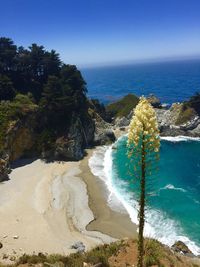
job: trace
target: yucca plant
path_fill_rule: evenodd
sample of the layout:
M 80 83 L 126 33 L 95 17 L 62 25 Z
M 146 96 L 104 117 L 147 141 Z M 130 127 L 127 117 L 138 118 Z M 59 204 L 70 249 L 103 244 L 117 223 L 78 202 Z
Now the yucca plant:
M 155 111 L 151 105 L 145 97 L 141 97 L 139 102 L 135 109 L 134 114 L 130 123 L 130 129 L 129 129 L 127 145 L 128 145 L 128 155 L 133 161 L 133 173 L 132 171 L 133 178 L 138 180 L 140 189 L 139 192 L 139 207 L 138 218 L 139 222 L 138 245 L 138 267 L 143 267 L 144 247 L 144 238 L 143 236 L 145 220 L 145 210 L 147 191 L 147 176 L 150 180 L 155 170 L 153 167 L 159 156 L 160 141 L 159 134 L 158 125 Z

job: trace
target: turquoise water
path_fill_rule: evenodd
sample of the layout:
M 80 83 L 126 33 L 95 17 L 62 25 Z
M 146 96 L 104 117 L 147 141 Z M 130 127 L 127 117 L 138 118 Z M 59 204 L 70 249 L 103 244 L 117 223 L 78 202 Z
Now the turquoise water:
M 189 246 L 196 254 L 200 254 L 200 250 L 196 247 L 200 247 L 200 141 L 186 140 L 179 141 L 175 138 L 176 142 L 172 141 L 162 140 L 160 153 L 159 170 L 156 176 L 151 179 L 151 185 L 148 192 L 150 193 L 148 199 L 146 235 L 150 235 L 159 239 L 163 242 L 171 245 L 177 239 L 181 239 L 186 242 Z M 133 183 L 130 173 L 130 162 L 127 156 L 127 152 L 126 143 L 127 137 L 123 137 L 116 142 L 115 147 L 112 151 L 112 184 L 119 193 L 123 195 L 125 201 L 130 205 L 134 205 L 136 197 L 137 188 L 137 184 Z
M 97 98 L 103 102 L 107 103 L 117 99 L 129 93 L 134 93 L 139 96 L 142 95 L 154 94 L 160 98 L 162 102 L 170 104 L 174 102 L 186 100 L 197 91 L 200 91 L 200 60 L 184 60 L 186 61 L 151 63 L 122 66 L 90 68 L 81 70 L 84 78 L 87 83 L 88 93 L 90 97 Z

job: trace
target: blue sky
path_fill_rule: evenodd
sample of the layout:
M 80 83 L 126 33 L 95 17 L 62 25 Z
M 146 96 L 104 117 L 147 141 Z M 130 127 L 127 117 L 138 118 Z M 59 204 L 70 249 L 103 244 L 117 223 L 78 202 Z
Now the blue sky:
M 164 58 L 200 56 L 200 0 L 70 0 L 0 0 L 0 36 L 4 36 L 12 38 L 17 45 L 22 45 L 26 47 L 34 42 L 44 45 L 48 49 L 56 49 L 60 54 L 63 61 L 80 66 L 91 64 L 102 64 L 157 59 Z

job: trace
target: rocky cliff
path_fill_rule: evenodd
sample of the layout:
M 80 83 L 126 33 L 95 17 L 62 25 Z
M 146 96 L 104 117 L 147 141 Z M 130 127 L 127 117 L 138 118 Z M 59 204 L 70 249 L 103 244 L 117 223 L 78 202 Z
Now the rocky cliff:
M 56 132 L 55 136 L 50 140 L 47 133 L 46 137 L 44 134 L 45 129 L 42 128 L 43 119 L 41 115 L 41 111 L 36 107 L 33 109 L 29 108 L 21 117 L 21 110 L 18 115 L 13 118 L 13 116 L 6 118 L 7 123 L 4 127 L 5 134 L 1 136 L 0 157 L 0 181 L 6 180 L 10 171 L 9 167 L 10 163 L 23 157 L 40 157 L 46 160 L 80 160 L 84 155 L 84 149 L 87 147 L 92 145 L 94 141 L 95 123 L 86 109 L 83 114 L 76 112 L 72 112 L 70 120 L 66 120 L 66 124 L 61 131 Z
M 156 101 L 156 98 L 151 96 L 149 99 L 150 102 L 155 108 L 158 120 L 160 131 L 161 136 L 177 136 L 181 135 L 183 136 L 200 137 L 200 115 L 197 108 L 194 108 L 191 104 L 190 106 L 190 101 L 182 103 L 175 103 L 168 108 L 162 106 L 158 99 Z M 133 114 L 133 109 L 128 115 L 124 116 L 117 116 L 113 121 L 113 128 L 114 130 L 118 129 L 125 130 L 129 124 Z M 200 106 L 200 104 L 196 106 Z
M 84 148 L 96 145 L 104 145 L 114 142 L 118 134 L 117 130 L 125 131 L 129 125 L 133 112 L 133 110 L 124 116 L 115 116 L 112 122 L 109 116 L 110 110 L 107 114 L 106 110 L 97 100 L 93 101 L 88 101 L 86 108 L 80 112 L 72 112 L 69 119 L 67 117 L 62 130 L 57 131 L 53 129 L 55 133 L 53 137 L 49 137 L 49 133 L 44 127 L 45 119 L 37 105 L 19 106 L 15 115 L 5 117 L 2 121 L 6 121 L 4 128 L 0 125 L 4 132 L 0 136 L 0 181 L 8 179 L 9 167 L 10 163 L 22 157 L 40 157 L 46 160 L 80 160 L 84 155 Z M 159 100 L 152 96 L 148 99 L 155 107 L 158 119 L 161 136 L 176 136 L 181 135 L 185 136 L 200 137 L 200 117 L 197 111 L 186 103 L 175 103 L 169 108 L 163 108 Z M 126 105 L 133 107 L 137 104 L 136 98 L 131 98 Z M 3 110 L 7 114 L 6 108 L 3 106 Z M 0 104 L 0 116 L 1 110 L 3 104 Z M 129 107 L 125 107 L 125 110 L 129 110 Z M 122 102 L 118 101 L 117 106 Z M 115 109 L 115 104 L 111 107 Z M 121 101 L 124 103 L 127 101 Z

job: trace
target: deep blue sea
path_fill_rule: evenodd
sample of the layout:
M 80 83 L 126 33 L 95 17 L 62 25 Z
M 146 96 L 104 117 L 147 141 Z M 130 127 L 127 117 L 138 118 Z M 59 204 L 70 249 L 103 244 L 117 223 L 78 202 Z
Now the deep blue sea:
M 180 137 L 161 139 L 161 146 L 159 166 L 157 176 L 152 178 L 152 187 L 149 192 L 146 215 L 145 234 L 146 236 L 155 238 L 168 245 L 173 245 L 174 241 L 183 240 L 196 255 L 200 254 L 200 139 L 190 139 Z M 175 62 L 147 64 L 143 64 L 132 66 L 111 67 L 90 69 L 84 71 L 83 73 L 88 85 L 89 95 L 94 98 L 98 98 L 105 103 L 115 100 L 124 95 L 131 92 L 140 95 L 147 95 L 151 93 L 156 94 L 164 103 L 169 103 L 186 100 L 197 91 L 200 91 L 200 61 L 183 61 L 181 62 Z M 114 209 L 128 212 L 133 222 L 137 223 L 137 216 L 138 204 L 136 195 L 137 189 L 130 174 L 130 160 L 127 158 L 126 135 L 118 140 L 114 145 L 114 150 L 111 146 L 98 148 L 90 160 L 90 166 L 93 173 L 101 178 L 107 186 L 108 190 L 108 203 Z
M 200 90 L 200 60 L 188 60 L 184 61 L 165 62 L 155 63 L 143 63 L 132 65 L 102 67 L 90 68 L 81 70 L 84 78 L 87 83 L 88 95 L 92 98 L 97 98 L 103 102 L 106 103 L 116 100 L 129 93 L 133 93 L 139 96 L 144 95 L 148 95 L 152 93 L 159 97 L 163 103 L 170 103 L 182 101 L 188 99 L 191 95 Z

